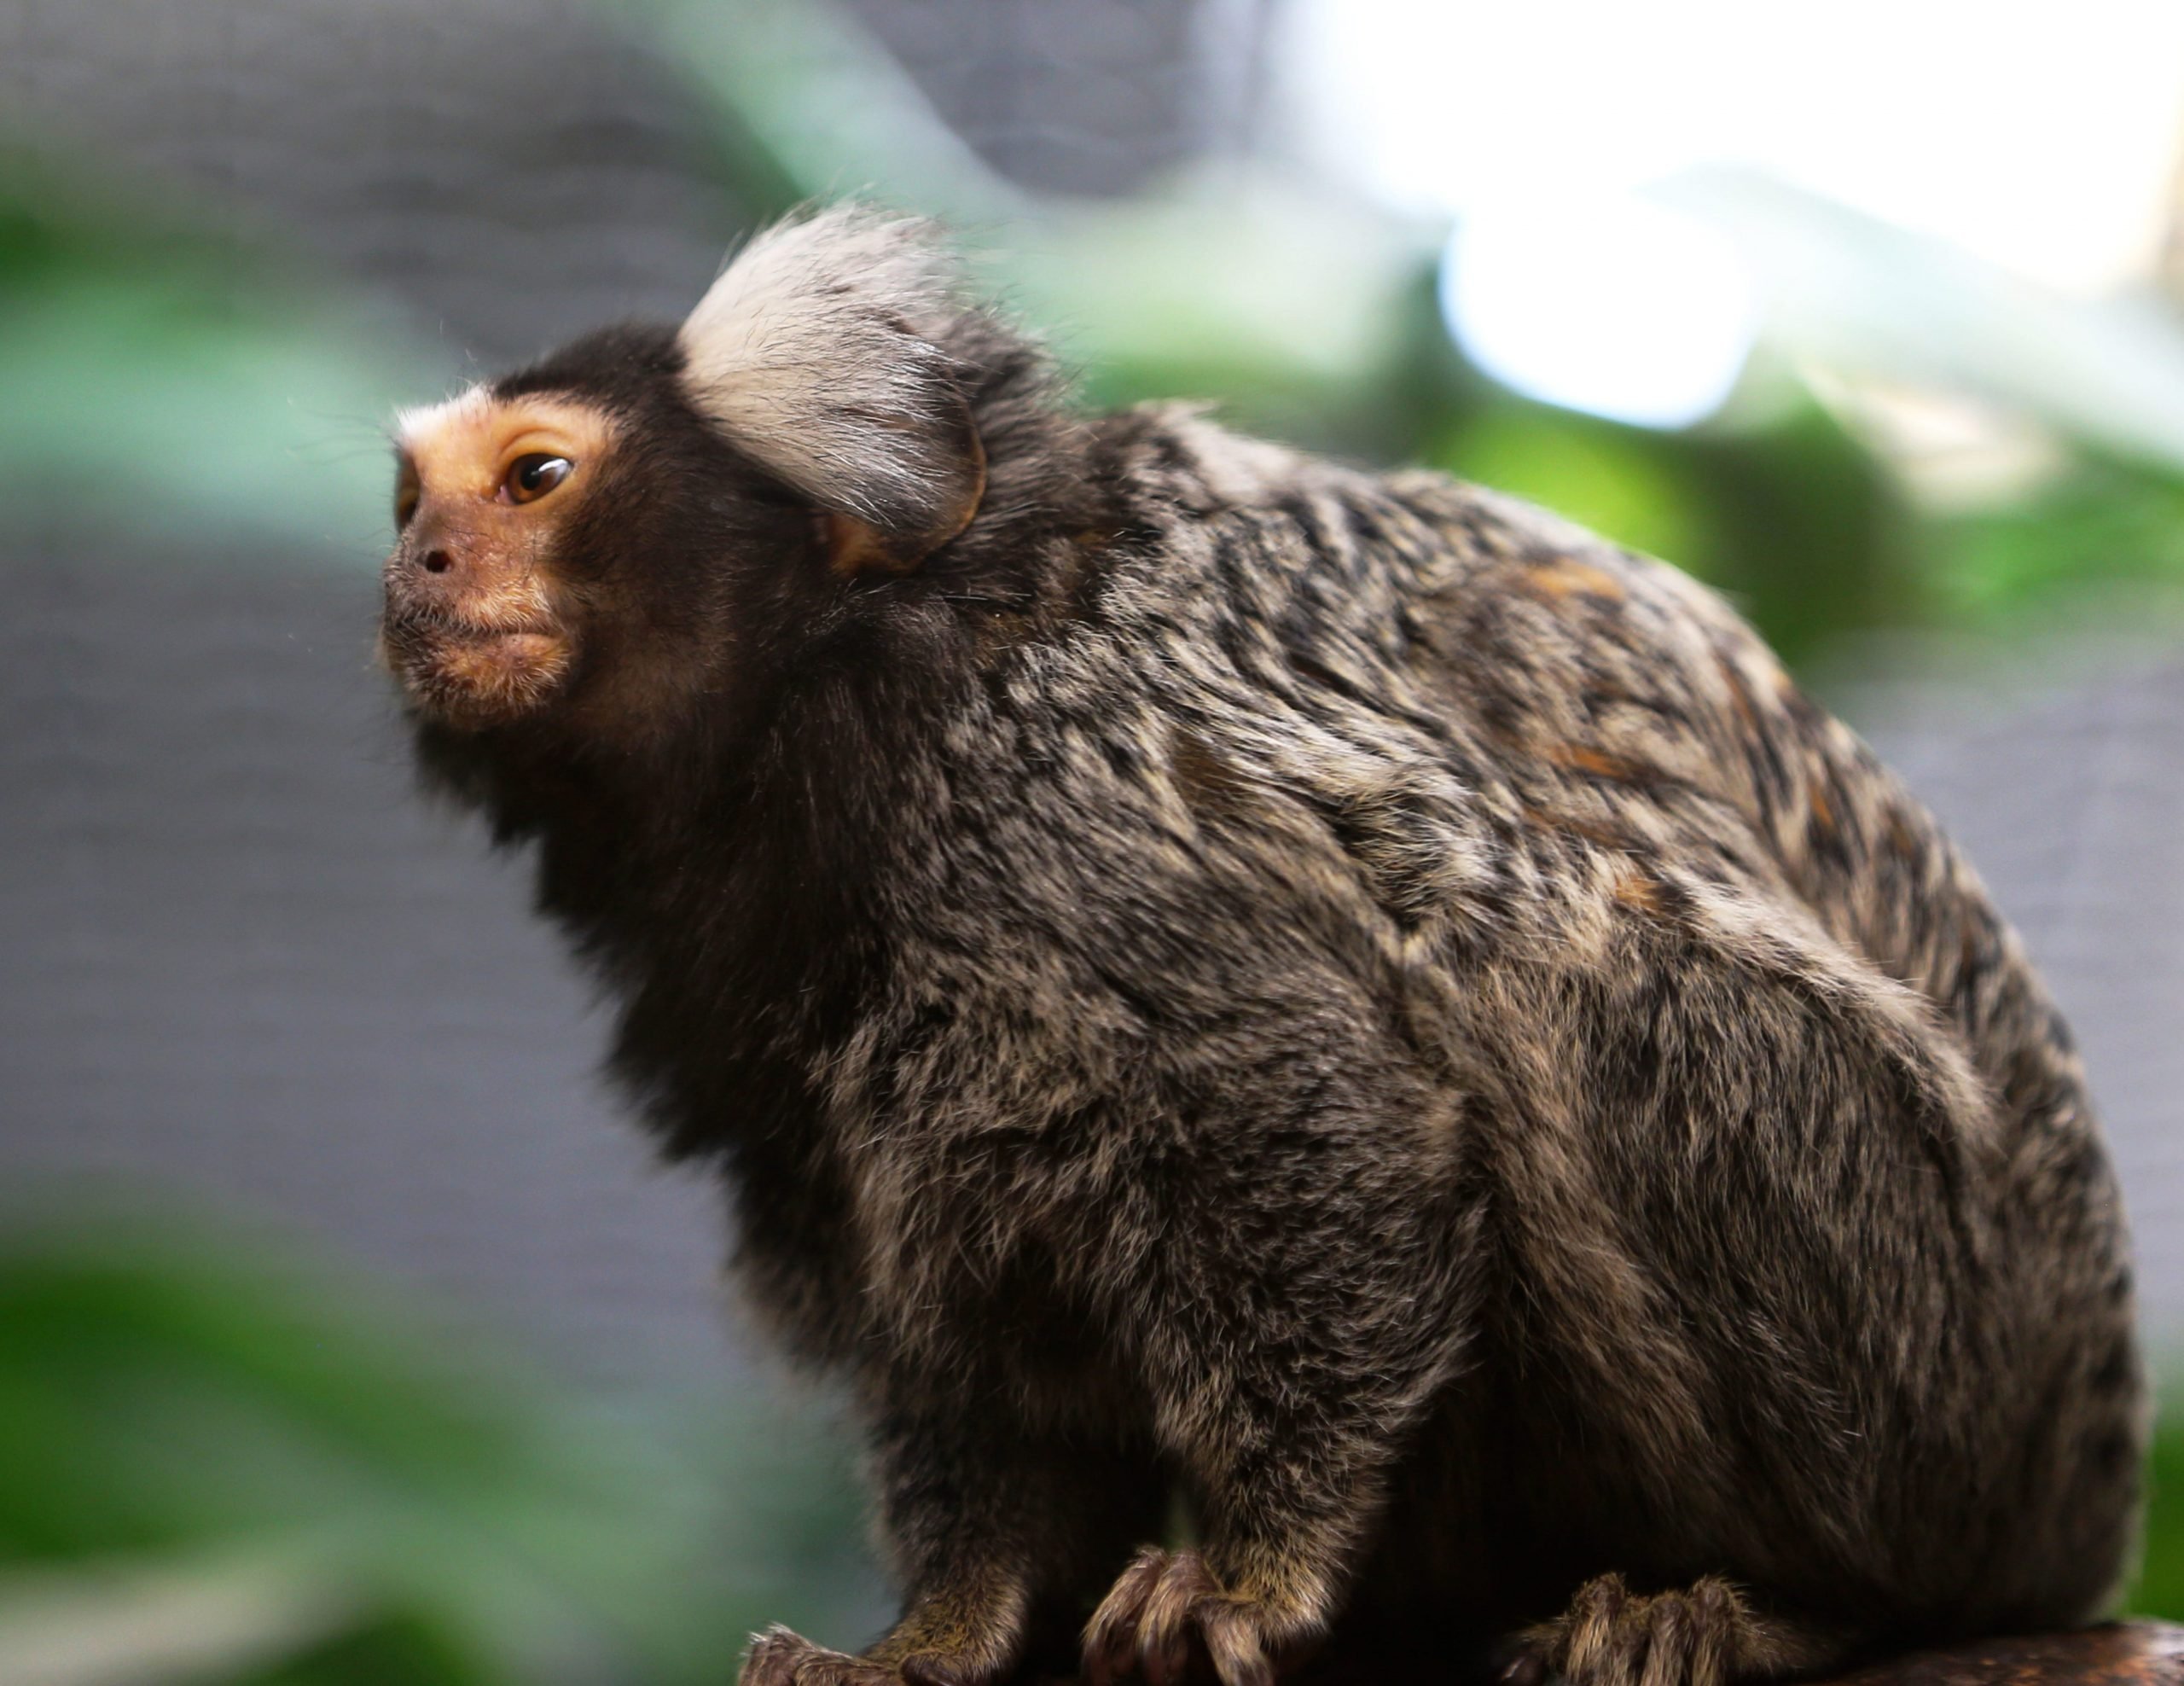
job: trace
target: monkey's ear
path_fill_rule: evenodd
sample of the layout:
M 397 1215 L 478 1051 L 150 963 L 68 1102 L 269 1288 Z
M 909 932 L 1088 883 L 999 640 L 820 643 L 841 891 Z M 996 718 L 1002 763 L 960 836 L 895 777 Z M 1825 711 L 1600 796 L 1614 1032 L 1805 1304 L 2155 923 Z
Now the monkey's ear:
M 938 338 L 960 308 L 929 224 L 846 206 L 779 224 L 754 238 L 717 280 L 681 328 L 687 390 L 695 406 L 740 447 L 818 505 L 838 569 L 907 571 L 970 523 L 985 492 L 985 456 L 954 361 Z

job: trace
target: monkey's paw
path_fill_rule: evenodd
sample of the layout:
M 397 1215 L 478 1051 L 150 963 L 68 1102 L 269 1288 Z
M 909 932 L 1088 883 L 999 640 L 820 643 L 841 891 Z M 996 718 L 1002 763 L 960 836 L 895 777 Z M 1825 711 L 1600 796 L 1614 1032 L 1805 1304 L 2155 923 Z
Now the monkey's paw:
M 1147 1549 L 1131 1563 L 1091 1619 L 1084 1635 L 1084 1672 L 1091 1686 L 1109 1686 L 1115 1677 L 1139 1673 L 1152 1686 L 1186 1686 L 1194 1648 L 1201 1649 L 1224 1686 L 1273 1686 L 1276 1664 L 1319 1637 L 1319 1623 L 1285 1614 L 1260 1601 L 1223 1588 L 1197 1552 Z
M 1513 1658 L 1501 1675 L 1502 1686 L 1544 1686 L 1552 1678 L 1576 1686 L 1725 1686 L 1799 1671 L 1824 1660 L 1823 1648 L 1798 1627 L 1752 1613 L 1735 1589 L 1720 1578 L 1705 1577 L 1687 1589 L 1641 1596 L 1630 1592 L 1618 1575 L 1607 1573 L 1582 1586 L 1564 1615 L 1519 1635 Z
M 775 1626 L 756 1637 L 745 1659 L 738 1686 L 973 1686 L 990 1673 L 960 1665 L 956 1660 L 935 1652 L 915 1652 L 890 1662 L 843 1654 L 816 1645 L 784 1627 Z

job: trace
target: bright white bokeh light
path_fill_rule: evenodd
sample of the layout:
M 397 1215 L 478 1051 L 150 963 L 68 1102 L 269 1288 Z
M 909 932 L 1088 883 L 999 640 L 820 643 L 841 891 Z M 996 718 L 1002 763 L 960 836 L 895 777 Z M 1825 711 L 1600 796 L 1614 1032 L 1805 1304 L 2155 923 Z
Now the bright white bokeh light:
M 1642 426 L 1677 428 L 1705 420 L 1728 398 L 1757 336 L 1761 319 L 1755 288 L 1744 261 L 1730 241 L 1707 225 L 1631 195 L 1589 195 L 1540 190 L 1519 200 L 1482 202 L 1461 217 L 1442 266 L 1439 296 L 1452 334 L 1478 366 L 1513 390 L 1547 402 Z
M 2145 270 L 2156 244 L 2184 114 L 2184 4 L 2176 0 L 2077 0 L 1997 7 L 1989 0 L 1833 0 L 1826 7 L 1720 0 L 1292 0 L 1279 55 L 1285 104 L 1308 150 L 1392 205 L 1435 216 L 1525 192 L 1536 181 L 1581 181 L 1603 189 L 1633 186 L 1697 166 L 1749 166 L 1908 227 L 1945 238 L 2030 278 L 2077 293 L 2106 290 Z

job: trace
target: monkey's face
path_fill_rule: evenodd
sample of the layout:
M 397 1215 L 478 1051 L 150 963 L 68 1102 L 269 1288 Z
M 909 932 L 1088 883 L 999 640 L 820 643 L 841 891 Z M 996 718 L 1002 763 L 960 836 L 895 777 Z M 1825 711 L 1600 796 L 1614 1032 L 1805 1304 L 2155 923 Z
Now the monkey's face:
M 458 725 L 479 726 L 516 720 L 554 702 L 574 673 L 580 648 L 580 617 L 555 565 L 579 509 L 595 487 L 615 444 L 613 425 L 595 407 L 537 394 L 506 402 L 479 390 L 405 418 L 399 435 L 395 514 L 398 540 L 384 568 L 383 656 L 421 710 Z
M 381 651 L 423 723 L 503 743 L 497 728 L 550 726 L 554 739 L 625 751 L 671 741 L 698 721 L 717 739 L 759 715 L 770 687 L 804 669 L 815 650 L 917 593 L 923 561 L 973 522 L 986 486 L 985 449 L 952 354 L 915 327 L 949 322 L 944 288 L 902 225 L 830 212 L 777 229 L 747 247 L 680 327 L 631 325 L 587 335 L 527 369 L 404 418 L 398 438 L 397 544 L 385 567 Z

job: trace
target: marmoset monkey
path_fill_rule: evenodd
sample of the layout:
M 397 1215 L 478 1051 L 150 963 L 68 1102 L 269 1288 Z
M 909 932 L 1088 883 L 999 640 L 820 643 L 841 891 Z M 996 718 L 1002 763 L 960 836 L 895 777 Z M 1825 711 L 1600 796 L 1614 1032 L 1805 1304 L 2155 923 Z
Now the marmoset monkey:
M 1075 413 L 1036 346 L 962 292 L 925 228 L 852 207 L 793 219 L 751 241 L 681 326 L 614 328 L 400 422 L 398 522 L 381 632 L 429 780 L 483 810 L 501 842 L 537 846 L 539 900 L 620 1005 L 611 1066 L 671 1154 L 717 1163 L 734 1196 L 739 1275 L 782 1344 L 847 1383 L 868 1429 L 904 1614 L 858 1658 L 770 1631 L 744 1663 L 747 1686 L 984 1686 L 1065 1645 L 1091 1677 L 1252 1685 L 1350 1654 L 1595 1686 L 1705 1686 L 1816 1671 L 1905 1644 L 2087 1621 L 2116 1584 L 2131 1542 L 2146 1416 L 2123 1217 L 2070 1037 L 2009 929 L 1934 821 L 1706 590 L 1512 501 L 1423 472 L 1378 475 L 1232 436 L 1186 408 Z

